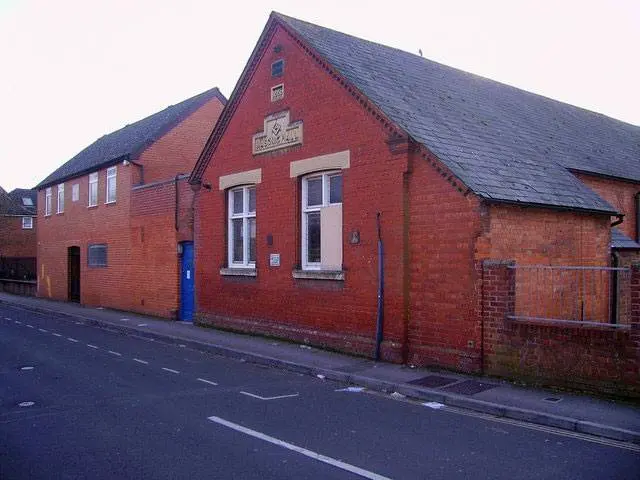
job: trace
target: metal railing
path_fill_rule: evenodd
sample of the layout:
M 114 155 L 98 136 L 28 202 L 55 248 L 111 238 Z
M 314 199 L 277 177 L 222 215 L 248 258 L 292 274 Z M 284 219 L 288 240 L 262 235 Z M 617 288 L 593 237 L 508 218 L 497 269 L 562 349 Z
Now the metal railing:
M 629 323 L 630 309 L 630 268 L 574 266 L 516 265 L 508 267 L 515 270 L 515 309 L 512 318 L 518 319 L 591 324 L 608 324 L 625 325 Z

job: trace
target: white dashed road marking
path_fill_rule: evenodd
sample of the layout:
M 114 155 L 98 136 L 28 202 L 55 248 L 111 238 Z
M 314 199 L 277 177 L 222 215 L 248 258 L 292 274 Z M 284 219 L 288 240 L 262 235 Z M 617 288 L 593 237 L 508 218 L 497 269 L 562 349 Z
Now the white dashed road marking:
M 7 317 L 3 317 L 5 318 L 5 320 L 11 321 L 11 318 Z
M 228 421 L 216 416 L 210 416 L 209 420 L 216 423 L 253 437 L 301 454 L 313 459 L 333 466 L 371 480 L 390 480 L 389 478 L 363 469 L 358 467 L 298 446 L 245 427 Z
M 149 325 L 145 323 L 142 323 L 137 325 L 140 327 L 143 327 Z
M 218 384 L 214 382 L 201 378 L 197 378 L 198 381 L 212 385 L 217 386 Z
M 23 323 L 17 320 L 15 320 L 13 321 L 17 324 L 21 324 Z
M 43 333 L 48 333 L 48 331 L 44 329 L 40 328 L 38 330 Z
M 162 367 L 162 370 L 170 372 L 175 374 L 179 374 L 180 373 L 179 371 L 164 367 Z
M 36 403 L 31 401 L 26 401 L 18 404 L 21 407 L 29 407 L 34 405 Z
M 120 321 L 125 322 L 129 321 L 129 319 L 127 318 L 121 318 Z
M 29 370 L 33 370 L 35 368 L 32 366 L 23 366 L 25 367 L 21 367 L 21 370 L 25 371 Z
M 54 333 L 56 332 L 53 333 L 51 334 L 57 337 L 62 337 L 62 335 L 58 333 Z
M 95 349 L 98 349 L 99 347 L 92 344 L 87 344 L 87 347 Z
M 132 359 L 135 361 L 135 362 L 147 365 L 149 362 L 146 361 L 141 359 L 135 358 Z
M 76 339 L 71 337 L 67 337 L 68 340 L 72 342 L 76 343 L 80 342 Z
M 258 395 L 243 391 L 240 392 L 240 393 L 247 396 L 261 400 L 265 401 L 279 399 L 285 398 L 296 397 L 300 395 L 298 393 L 294 394 L 285 395 L 269 397 L 263 397 Z
M 122 355 L 118 352 L 113 351 L 109 350 L 108 353 L 109 353 L 116 356 L 120 356 Z
M 36 328 L 32 325 L 29 324 L 25 325 L 29 328 Z

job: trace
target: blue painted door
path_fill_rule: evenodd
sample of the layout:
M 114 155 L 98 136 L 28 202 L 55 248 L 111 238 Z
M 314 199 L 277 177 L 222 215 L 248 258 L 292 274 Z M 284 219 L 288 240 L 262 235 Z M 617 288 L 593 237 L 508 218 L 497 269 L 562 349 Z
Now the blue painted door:
M 181 275 L 180 288 L 180 319 L 184 321 L 193 321 L 194 305 L 194 261 L 193 242 L 182 242 L 182 249 Z

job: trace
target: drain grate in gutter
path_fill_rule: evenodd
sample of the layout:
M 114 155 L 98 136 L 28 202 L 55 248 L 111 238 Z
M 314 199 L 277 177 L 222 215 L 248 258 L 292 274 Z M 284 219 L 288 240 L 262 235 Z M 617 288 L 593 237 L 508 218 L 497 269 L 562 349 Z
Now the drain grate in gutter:
M 561 401 L 562 399 L 563 398 L 555 397 L 548 397 L 543 399 L 543 401 L 549 402 L 552 403 L 557 403 Z
M 409 384 L 417 385 L 429 388 L 439 388 L 456 382 L 457 380 L 453 378 L 434 375 L 430 375 L 425 377 L 410 381 Z
M 443 388 L 443 390 L 448 392 L 453 393 L 464 395 L 474 395 L 481 392 L 495 388 L 497 385 L 486 383 L 479 382 L 474 380 L 468 380 Z

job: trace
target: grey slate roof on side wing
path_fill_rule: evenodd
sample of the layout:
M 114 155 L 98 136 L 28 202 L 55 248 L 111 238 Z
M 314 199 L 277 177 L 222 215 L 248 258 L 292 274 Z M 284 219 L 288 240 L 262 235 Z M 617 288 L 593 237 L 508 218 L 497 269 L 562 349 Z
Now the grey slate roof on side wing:
M 37 191 L 34 189 L 15 189 L 8 193 L 3 190 L 5 189 L 0 188 L 0 215 L 23 216 L 35 215 L 36 211 L 37 195 Z M 28 199 L 26 201 L 22 199 Z
M 490 200 L 614 213 L 615 209 L 575 177 L 569 170 L 573 169 L 596 174 L 640 181 L 640 128 L 614 119 L 434 62 L 406 52 L 371 42 L 279 14 L 272 14 L 301 37 L 410 136 L 433 152 L 461 180 L 477 195 Z
M 108 165 L 128 157 L 134 161 L 137 154 L 153 143 L 208 101 L 215 97 L 219 98 L 223 105 L 226 104 L 226 99 L 217 88 L 213 88 L 165 109 L 102 137 L 98 139 L 60 167 L 42 181 L 36 188 L 40 189 L 45 187 Z

